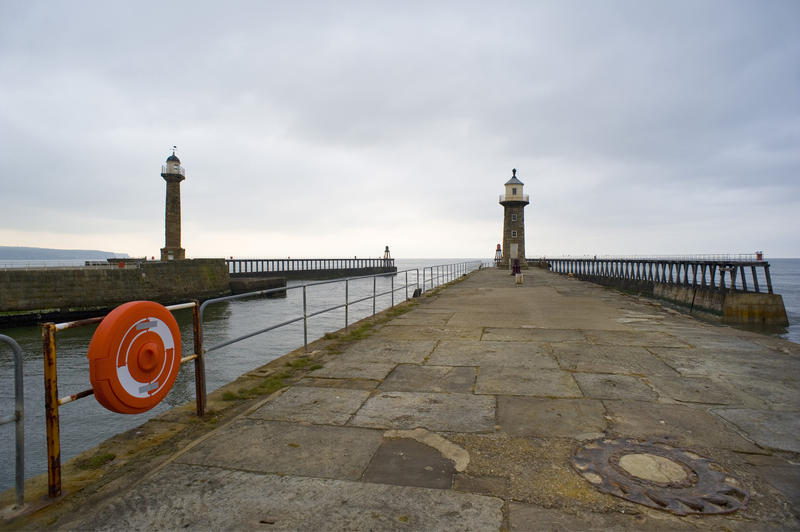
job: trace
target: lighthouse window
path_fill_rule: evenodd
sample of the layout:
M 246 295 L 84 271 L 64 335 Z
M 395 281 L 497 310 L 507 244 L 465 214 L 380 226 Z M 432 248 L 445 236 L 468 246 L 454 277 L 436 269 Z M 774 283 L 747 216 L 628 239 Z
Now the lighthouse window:
M 517 195 L 517 189 L 516 187 L 512 187 L 512 195 Z
M 517 214 L 515 213 L 513 214 L 511 214 L 511 221 L 517 221 Z
M 512 238 L 516 238 L 517 236 L 517 231 L 512 231 L 511 234 Z

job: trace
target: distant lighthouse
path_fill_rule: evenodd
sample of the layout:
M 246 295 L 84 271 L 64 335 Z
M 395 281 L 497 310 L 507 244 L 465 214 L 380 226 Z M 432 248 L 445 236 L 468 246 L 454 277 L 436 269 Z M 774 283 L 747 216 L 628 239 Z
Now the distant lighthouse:
M 524 209 L 529 203 L 529 196 L 522 193 L 524 184 L 516 177 L 516 169 L 512 169 L 512 177 L 505 184 L 505 194 L 500 195 L 499 202 L 504 208 L 503 240 L 501 266 L 507 268 L 511 266 L 516 258 L 520 259 L 520 266 L 526 269 L 525 250 L 524 217 Z
M 180 184 L 185 178 L 185 169 L 181 166 L 181 162 L 175 154 L 175 148 L 172 154 L 166 159 L 166 163 L 162 166 L 161 175 L 166 182 L 165 232 L 165 247 L 161 249 L 161 261 L 181 260 L 185 259 L 185 251 L 181 246 L 181 217 Z

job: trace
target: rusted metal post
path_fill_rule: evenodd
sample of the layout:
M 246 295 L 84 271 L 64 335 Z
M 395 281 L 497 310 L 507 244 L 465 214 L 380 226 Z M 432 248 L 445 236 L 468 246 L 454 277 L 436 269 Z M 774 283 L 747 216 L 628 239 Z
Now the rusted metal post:
M 48 493 L 51 498 L 55 498 L 61 496 L 61 471 L 59 417 L 55 332 L 55 323 L 45 323 L 42 328 L 43 347 L 46 422 L 48 479 Z
M 196 412 L 198 417 L 204 416 L 206 405 L 206 388 L 205 369 L 203 347 L 203 340 L 202 325 L 200 317 L 200 301 L 194 300 L 194 307 L 192 308 L 193 318 L 193 328 L 194 352 L 197 356 L 194 361 L 196 392 Z

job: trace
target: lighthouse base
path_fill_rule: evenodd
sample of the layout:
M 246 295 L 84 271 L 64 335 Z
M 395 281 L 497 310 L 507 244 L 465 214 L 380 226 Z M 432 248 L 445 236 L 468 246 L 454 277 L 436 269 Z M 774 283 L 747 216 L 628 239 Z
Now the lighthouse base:
M 166 247 L 161 249 L 161 261 L 184 260 L 185 258 L 185 249 L 178 247 Z

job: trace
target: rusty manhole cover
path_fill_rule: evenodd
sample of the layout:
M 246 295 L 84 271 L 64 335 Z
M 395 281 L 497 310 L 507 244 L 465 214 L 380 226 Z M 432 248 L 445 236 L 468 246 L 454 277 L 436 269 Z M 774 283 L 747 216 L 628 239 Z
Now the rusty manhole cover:
M 733 512 L 745 506 L 749 499 L 748 491 L 739 479 L 723 471 L 714 463 L 688 450 L 676 448 L 662 442 L 650 441 L 644 442 L 632 439 L 599 439 L 584 444 L 573 453 L 571 461 L 576 470 L 599 490 L 636 503 L 681 515 L 694 514 L 719 514 Z

